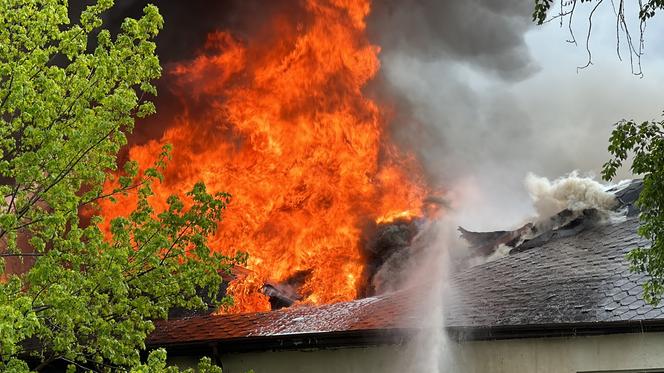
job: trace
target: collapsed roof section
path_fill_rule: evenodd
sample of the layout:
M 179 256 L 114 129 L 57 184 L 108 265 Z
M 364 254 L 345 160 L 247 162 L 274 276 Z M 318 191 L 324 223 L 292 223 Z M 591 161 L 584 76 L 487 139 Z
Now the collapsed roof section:
M 506 248 L 508 253 L 512 254 L 541 246 L 557 239 L 573 236 L 598 225 L 609 223 L 616 220 L 623 220 L 638 214 L 638 209 L 635 204 L 643 187 L 643 180 L 633 180 L 611 187 L 605 191 L 614 194 L 616 202 L 611 210 L 601 210 L 597 208 L 586 208 L 579 210 L 565 209 L 550 217 L 526 224 L 519 228 L 511 231 L 473 232 L 460 227 L 458 229 L 463 239 L 468 243 L 471 255 L 488 258 L 495 254 L 500 247 Z
M 537 247 L 512 253 L 508 256 L 461 271 L 452 277 L 450 286 L 455 289 L 454 296 L 447 304 L 448 324 L 462 326 L 473 333 L 491 329 L 495 335 L 496 330 L 536 330 L 543 326 L 575 327 L 584 326 L 601 326 L 624 323 L 639 326 L 654 322 L 661 324 L 664 319 L 664 309 L 647 304 L 642 297 L 642 285 L 648 276 L 641 273 L 633 273 L 625 256 L 631 250 L 637 247 L 646 247 L 650 244 L 637 234 L 638 218 L 629 217 L 623 221 L 592 226 L 575 235 L 551 240 Z

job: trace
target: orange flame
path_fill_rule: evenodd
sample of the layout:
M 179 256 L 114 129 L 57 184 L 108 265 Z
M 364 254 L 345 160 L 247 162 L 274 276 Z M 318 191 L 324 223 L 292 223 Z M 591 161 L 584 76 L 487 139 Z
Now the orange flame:
M 230 255 L 238 251 L 249 252 L 248 274 L 230 285 L 229 291 L 237 303 L 229 312 L 269 311 L 269 302 L 259 290 L 266 280 L 282 281 L 301 271 L 308 271 L 309 275 L 301 289 L 305 302 L 317 304 L 356 299 L 363 272 L 361 233 L 366 224 L 416 216 L 426 192 L 414 160 L 402 154 L 386 140 L 384 111 L 361 91 L 379 70 L 378 47 L 369 43 L 365 34 L 365 19 L 370 9 L 370 0 L 308 0 L 305 4 L 307 19 L 297 24 L 278 17 L 267 27 L 275 37 L 241 42 L 225 31 L 209 35 L 205 49 L 196 59 L 178 65 L 171 71 L 176 81 L 174 87 L 182 96 L 187 108 L 160 140 L 130 149 L 130 157 L 144 164 L 150 164 L 164 142 L 174 144 L 173 157 L 164 182 L 155 186 L 154 202 L 165 201 L 167 196 L 188 190 L 198 180 L 203 180 L 211 191 L 228 191 L 233 199 L 215 237 L 211 238 L 211 247 Z M 102 213 L 108 217 L 128 213 L 132 203 L 103 204 Z

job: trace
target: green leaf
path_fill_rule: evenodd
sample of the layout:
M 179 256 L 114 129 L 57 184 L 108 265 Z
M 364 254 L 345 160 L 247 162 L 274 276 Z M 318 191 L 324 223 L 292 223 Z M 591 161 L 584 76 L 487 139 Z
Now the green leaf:
M 152 205 L 152 185 L 161 181 L 171 151 L 166 145 L 152 166 L 127 161 L 118 173 L 118 152 L 125 146 L 136 119 L 156 112 L 152 102 L 138 99 L 157 95 L 154 81 L 162 75 L 154 41 L 164 22 L 156 6 L 148 5 L 139 19 L 126 19 L 117 36 L 102 28 L 106 12 L 114 6 L 111 0 L 92 1 L 72 23 L 67 0 L 0 0 L 0 191 L 9 198 L 0 200 L 0 250 L 17 255 L 31 254 L 36 262 L 26 274 L 5 273 L 0 288 L 0 371 L 25 372 L 31 368 L 24 359 L 26 342 L 35 347 L 31 358 L 45 364 L 56 362 L 75 368 L 145 372 L 180 371 L 166 365 L 166 353 L 160 350 L 151 353 L 144 363 L 140 358 L 155 320 L 165 318 L 173 307 L 202 308 L 209 301 L 198 294 L 217 294 L 221 283 L 219 271 L 227 271 L 237 260 L 211 252 L 206 241 L 216 229 L 231 196 L 211 193 L 200 183 L 188 194 L 168 199 L 168 210 L 157 213 Z M 108 233 L 97 226 L 103 222 L 95 206 L 134 193 L 138 202 L 131 214 L 110 220 Z M 200 368 L 211 373 L 221 371 L 205 359 Z M 79 220 L 83 216 L 89 219 L 89 224 Z

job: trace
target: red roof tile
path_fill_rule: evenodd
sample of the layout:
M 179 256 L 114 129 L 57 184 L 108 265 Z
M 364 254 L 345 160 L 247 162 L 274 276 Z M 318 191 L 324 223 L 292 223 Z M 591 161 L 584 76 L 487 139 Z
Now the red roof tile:
M 269 312 L 245 314 L 199 316 L 158 322 L 155 330 L 149 338 L 147 343 L 154 345 L 190 344 L 250 337 L 268 337 L 303 334 L 373 330 L 407 329 L 416 325 L 412 314 L 413 306 L 412 297 L 404 292 L 390 294 L 347 302 L 316 307 L 308 306 L 295 307 Z

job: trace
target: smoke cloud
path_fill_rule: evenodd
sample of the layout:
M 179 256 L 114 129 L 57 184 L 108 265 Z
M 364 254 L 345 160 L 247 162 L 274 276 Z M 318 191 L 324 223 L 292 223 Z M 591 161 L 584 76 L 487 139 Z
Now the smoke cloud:
M 524 32 L 532 25 L 529 21 L 530 3 L 520 0 L 506 0 L 500 1 L 488 0 L 450 1 L 422 0 L 375 0 L 369 21 L 371 37 L 389 53 L 396 50 L 403 54 L 425 61 L 435 61 L 441 59 L 458 59 L 507 79 L 523 79 L 536 70 L 524 39 Z
M 465 198 L 458 215 L 461 224 L 470 229 L 491 230 L 515 227 L 527 217 L 535 214 L 523 181 L 530 172 L 553 179 L 577 169 L 584 174 L 597 175 L 610 156 L 606 150 L 613 123 L 623 118 L 642 120 L 657 118 L 663 107 L 658 91 L 664 81 L 664 72 L 654 67 L 663 59 L 653 48 L 659 35 L 664 35 L 662 21 L 655 20 L 649 24 L 646 39 L 646 55 L 642 60 L 646 76 L 642 80 L 631 75 L 629 62 L 622 62 L 616 57 L 615 20 L 610 4 L 601 7 L 594 23 L 591 43 L 594 65 L 577 72 L 577 67 L 587 62 L 585 48 L 564 42 L 569 38 L 567 27 L 554 22 L 538 27 L 532 25 L 530 16 L 532 1 L 404 1 L 380 0 L 375 3 L 370 29 L 377 43 L 381 45 L 382 83 L 391 93 L 396 112 L 391 133 L 400 143 L 416 152 L 422 160 L 432 182 Z M 572 27 L 580 41 L 586 33 L 587 20 L 581 12 Z M 618 178 L 632 177 L 629 170 L 623 169 Z
M 548 218 L 566 209 L 576 212 L 588 209 L 594 209 L 606 211 L 611 209 L 618 203 L 613 193 L 607 192 L 605 186 L 590 178 L 579 177 L 578 173 L 573 173 L 567 177 L 557 179 L 552 181 L 544 177 L 539 177 L 533 174 L 529 174 L 526 178 L 526 186 L 529 192 L 538 215 L 542 218 Z
M 105 14 L 106 27 L 115 32 L 119 30 L 123 20 L 128 17 L 140 17 L 145 6 L 149 4 L 157 5 L 165 21 L 163 29 L 157 38 L 157 53 L 164 65 L 191 59 L 201 50 L 209 33 L 218 30 L 231 30 L 239 38 L 247 38 L 256 36 L 261 31 L 268 20 L 277 15 L 286 13 L 295 18 L 299 17 L 302 12 L 297 0 L 267 2 L 259 0 L 191 0 L 186 2 L 172 1 L 138 0 L 116 0 L 114 7 Z M 72 17 L 76 18 L 83 8 L 93 1 L 89 0 L 70 0 L 70 13 Z
M 167 124 L 174 121 L 162 119 L 178 116 L 183 112 L 183 106 L 177 92 L 172 89 L 172 77 L 168 77 L 168 71 L 176 63 L 192 59 L 202 51 L 208 35 L 214 31 L 231 30 L 238 39 L 259 42 L 264 38 L 277 37 L 266 32 L 268 22 L 282 15 L 295 20 L 305 20 L 302 3 L 296 0 L 272 1 L 250 0 L 192 0 L 188 1 L 116 0 L 116 5 L 105 14 L 105 26 L 113 33 L 118 32 L 123 20 L 128 17 L 136 18 L 142 15 L 144 7 L 148 4 L 157 4 L 164 19 L 164 27 L 157 37 L 157 53 L 164 68 L 164 74 L 157 84 L 159 99 L 155 102 L 158 114 L 141 121 L 135 128 L 133 134 L 129 139 L 130 145 L 140 145 L 152 139 L 160 138 L 167 129 Z M 77 19 L 82 9 L 94 1 L 90 0 L 69 0 L 70 18 Z

